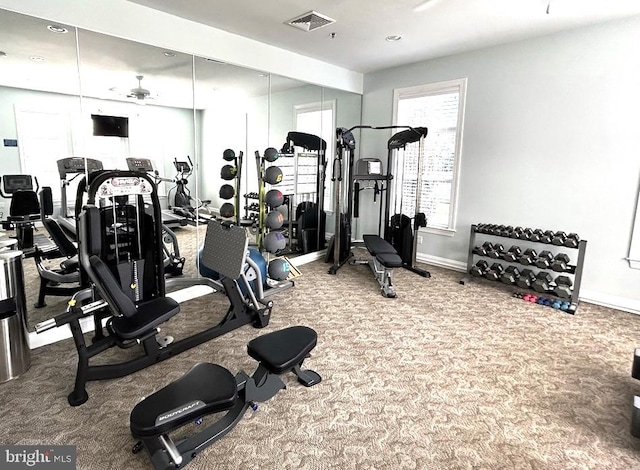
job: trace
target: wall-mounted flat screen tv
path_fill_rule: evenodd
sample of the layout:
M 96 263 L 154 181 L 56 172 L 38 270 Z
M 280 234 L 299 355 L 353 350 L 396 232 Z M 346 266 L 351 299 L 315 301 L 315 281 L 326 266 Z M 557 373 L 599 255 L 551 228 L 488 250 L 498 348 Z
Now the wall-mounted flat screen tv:
M 128 118 L 115 116 L 97 115 L 92 114 L 91 116 L 93 124 L 93 136 L 106 136 L 127 137 L 129 136 L 128 127 Z

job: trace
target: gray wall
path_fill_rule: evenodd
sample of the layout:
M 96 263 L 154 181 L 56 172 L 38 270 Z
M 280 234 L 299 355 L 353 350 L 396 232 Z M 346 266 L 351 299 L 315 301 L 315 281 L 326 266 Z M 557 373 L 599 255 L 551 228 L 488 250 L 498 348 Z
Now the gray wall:
M 363 102 L 363 124 L 382 125 L 391 123 L 393 88 L 403 87 L 467 77 L 468 81 L 456 233 L 453 237 L 425 234 L 419 252 L 423 256 L 444 258 L 454 265 L 466 262 L 470 224 L 488 222 L 576 232 L 588 241 L 582 293 L 584 298 L 633 310 L 640 310 L 640 272 L 630 269 L 623 258 L 627 256 L 637 196 L 640 167 L 637 111 L 640 107 L 640 17 L 630 19 L 367 74 Z M 370 132 L 363 136 L 362 149 L 363 155 L 383 149 L 390 134 Z

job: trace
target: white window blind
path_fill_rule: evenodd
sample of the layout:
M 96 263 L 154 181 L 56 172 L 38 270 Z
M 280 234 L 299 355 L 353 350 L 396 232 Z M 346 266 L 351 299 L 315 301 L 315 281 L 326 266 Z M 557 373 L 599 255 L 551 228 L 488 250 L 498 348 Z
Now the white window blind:
M 416 205 L 417 184 L 421 184 L 421 199 L 418 203 L 418 211 L 427 214 L 428 228 L 437 231 L 453 231 L 455 227 L 456 201 L 457 192 L 466 79 L 394 90 L 395 124 L 429 128 L 425 139 L 422 166 L 422 175 L 417 175 L 419 152 L 418 143 L 408 145 L 402 156 L 402 166 L 398 168 L 403 183 L 397 189 L 395 210 L 413 217 Z

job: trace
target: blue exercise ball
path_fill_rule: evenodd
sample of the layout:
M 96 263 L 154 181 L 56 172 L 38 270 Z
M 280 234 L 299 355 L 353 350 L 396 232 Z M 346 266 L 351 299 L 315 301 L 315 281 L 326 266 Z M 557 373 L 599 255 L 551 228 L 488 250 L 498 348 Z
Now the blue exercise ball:
M 249 246 L 249 256 L 255 263 L 258 267 L 264 288 L 266 286 L 267 272 L 267 266 L 266 261 L 259 251 L 255 248 Z M 203 264 L 202 259 L 202 248 L 198 252 L 198 257 L 199 271 L 201 276 L 209 278 L 213 280 L 220 280 L 220 274 L 216 271 Z M 243 295 L 247 295 L 246 288 L 243 282 L 238 281 L 239 286 Z M 251 288 L 255 290 L 255 279 L 249 282 Z M 248 276 L 246 272 L 244 276 Z

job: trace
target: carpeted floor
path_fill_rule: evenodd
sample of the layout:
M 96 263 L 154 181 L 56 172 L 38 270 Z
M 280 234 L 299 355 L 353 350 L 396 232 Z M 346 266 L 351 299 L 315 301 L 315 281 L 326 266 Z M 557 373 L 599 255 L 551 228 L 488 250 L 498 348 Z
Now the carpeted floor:
M 346 266 L 335 276 L 327 275 L 327 265 L 319 260 L 303 266 L 295 287 L 274 297 L 275 305 L 270 325 L 262 331 L 246 326 L 161 363 L 121 379 L 88 383 L 89 402 L 73 409 L 65 401 L 75 378 L 76 352 L 70 339 L 32 351 L 32 367 L 20 378 L 0 385 L 3 418 L 0 430 L 0 444 L 69 444 L 77 446 L 78 469 L 151 469 L 146 453 L 131 454 L 134 442 L 129 431 L 129 412 L 140 399 L 179 376 L 200 360 L 218 363 L 235 372 L 241 369 L 251 374 L 256 363 L 246 355 L 246 343 L 257 335 L 291 325 L 308 325 L 319 333 L 318 345 L 305 365 L 323 375 L 323 383 L 308 389 L 297 384 L 294 375 L 285 376 L 288 388 L 253 412 L 249 411 L 235 429 L 196 458 L 188 468 L 199 469 L 579 469 L 640 469 L 640 442 L 628 434 L 633 395 L 640 392 L 640 383 L 630 377 L 634 347 L 640 346 L 640 317 L 583 303 L 574 316 L 512 298 L 508 289 L 481 281 L 459 285 L 462 274 L 429 266 L 433 277 L 427 280 L 402 269 L 395 272 L 396 299 L 383 298 L 367 266 Z M 179 338 L 217 321 L 226 307 L 226 299 L 219 293 L 182 304 L 182 312 L 162 330 Z M 25 260 L 25 271 L 31 272 L 32 260 Z

